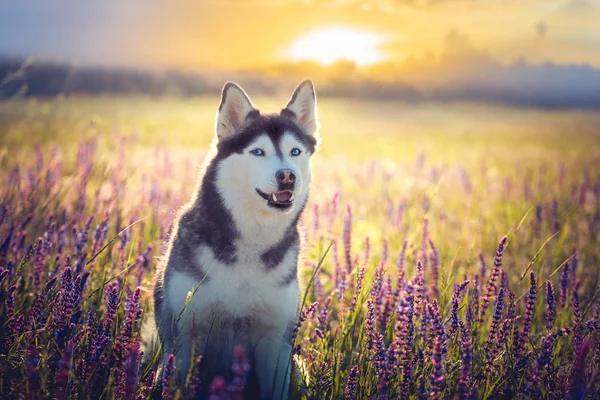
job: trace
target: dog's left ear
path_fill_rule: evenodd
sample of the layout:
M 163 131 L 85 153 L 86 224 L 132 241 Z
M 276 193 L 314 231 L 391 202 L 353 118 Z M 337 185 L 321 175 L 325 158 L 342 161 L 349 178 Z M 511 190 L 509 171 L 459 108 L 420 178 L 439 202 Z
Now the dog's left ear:
M 218 139 L 222 139 L 237 133 L 245 126 L 249 119 L 255 117 L 260 113 L 254 107 L 249 97 L 240 86 L 232 82 L 227 82 L 223 88 L 221 98 L 221 103 L 218 109 L 215 128 Z
M 312 136 L 316 136 L 318 129 L 318 118 L 316 106 L 316 97 L 313 83 L 309 80 L 306 80 L 298 85 L 293 94 L 286 107 L 282 110 L 281 114 L 294 120 L 300 127 L 304 129 L 307 134 Z

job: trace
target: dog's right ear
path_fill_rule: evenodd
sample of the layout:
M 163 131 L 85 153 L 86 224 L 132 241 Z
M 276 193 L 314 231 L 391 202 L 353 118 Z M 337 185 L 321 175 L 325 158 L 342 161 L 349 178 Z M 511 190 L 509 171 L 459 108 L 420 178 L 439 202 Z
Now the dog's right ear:
M 241 87 L 232 82 L 227 82 L 224 86 L 222 92 L 220 105 L 217 114 L 215 131 L 219 140 L 230 136 L 240 131 L 242 127 L 246 124 L 247 120 L 257 116 L 259 112 L 254 107 L 250 99 Z

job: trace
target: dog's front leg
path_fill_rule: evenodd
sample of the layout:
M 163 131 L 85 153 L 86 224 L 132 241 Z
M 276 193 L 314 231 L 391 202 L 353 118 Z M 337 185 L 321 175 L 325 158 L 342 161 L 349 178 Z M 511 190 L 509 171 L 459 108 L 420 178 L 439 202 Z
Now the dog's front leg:
M 261 399 L 267 399 L 280 400 L 287 399 L 289 390 L 291 370 L 291 362 L 292 348 L 290 344 L 284 342 L 281 337 L 271 337 L 267 336 L 260 339 L 255 348 L 256 372 L 258 377 L 261 390 Z

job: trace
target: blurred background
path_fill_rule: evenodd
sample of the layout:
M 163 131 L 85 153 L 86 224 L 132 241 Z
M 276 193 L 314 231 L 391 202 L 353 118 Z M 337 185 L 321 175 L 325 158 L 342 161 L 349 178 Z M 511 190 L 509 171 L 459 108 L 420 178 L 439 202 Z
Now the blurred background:
M 439 143 L 454 142 L 457 135 L 468 145 L 484 138 L 504 152 L 516 146 L 549 144 L 540 134 L 553 135 L 558 153 L 598 143 L 600 120 L 600 1 L 592 0 L 382 0 L 378 1 L 312 0 L 128 1 L 79 2 L 61 1 L 0 2 L 0 123 L 0 142 L 7 146 L 21 144 L 23 134 L 39 143 L 66 141 L 74 129 L 80 131 L 92 123 L 98 130 L 140 131 L 146 145 L 168 142 L 172 147 L 207 146 L 211 139 L 214 114 L 223 83 L 231 79 L 241 84 L 263 112 L 279 111 L 298 82 L 309 77 L 317 84 L 324 136 L 334 145 L 341 137 L 348 145 L 342 151 L 366 157 L 414 157 L 421 151 L 433 151 L 442 160 L 461 160 L 470 147 L 458 146 L 442 147 Z M 336 153 L 335 146 L 324 146 L 325 152 Z
M 167 3 L 155 0 L 122 2 L 113 0 L 90 3 L 60 0 L 52 1 L 3 2 L 0 6 L 0 76 L 2 97 L 86 94 L 135 94 L 189 96 L 218 93 L 224 80 L 234 79 L 246 86 L 249 92 L 268 95 L 286 91 L 298 80 L 307 77 L 314 79 L 322 96 L 347 98 L 398 99 L 414 102 L 441 101 L 485 102 L 513 106 L 565 108 L 600 108 L 600 4 L 598 0 L 404 0 L 357 1 L 349 0 L 265 0 L 175 1 Z

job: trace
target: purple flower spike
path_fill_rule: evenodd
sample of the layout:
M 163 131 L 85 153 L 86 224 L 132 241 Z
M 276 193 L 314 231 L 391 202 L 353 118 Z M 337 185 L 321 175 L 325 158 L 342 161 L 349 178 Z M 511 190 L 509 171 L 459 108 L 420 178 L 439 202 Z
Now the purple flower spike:
M 356 365 L 352 367 L 348 376 L 345 393 L 345 400 L 354 400 L 355 398 L 356 391 L 357 387 L 357 384 L 358 366 Z
M 175 363 L 176 359 L 174 355 L 170 354 L 169 356 L 163 372 L 162 383 L 163 383 L 162 398 L 167 400 L 173 398 L 173 393 L 175 382 Z
M 553 325 L 556 318 L 556 300 L 554 294 L 554 290 L 551 282 L 547 280 L 546 285 L 546 295 L 545 299 L 547 308 L 546 319 L 547 323 L 546 324 L 546 328 L 550 330 L 553 328 Z
M 569 265 L 566 261 L 560 276 L 560 290 L 559 305 L 561 309 L 565 307 L 568 294 L 569 280 Z
M 458 390 L 458 398 L 461 400 L 468 399 L 469 391 L 472 375 L 472 348 L 471 337 L 469 329 L 462 322 L 460 323 L 461 329 L 461 334 L 462 362 Z
M 537 298 L 537 285 L 533 271 L 530 271 L 530 288 L 526 300 L 526 307 L 523 322 L 523 328 L 521 332 L 518 344 L 518 351 L 522 352 L 526 347 L 531 329 L 535 305 Z M 526 357 L 522 356 L 517 362 L 517 368 L 522 369 L 525 365 Z
M 441 337 L 437 337 L 435 342 L 435 346 L 431 361 L 432 361 L 432 372 L 430 380 L 431 380 L 431 388 L 430 399 L 437 399 L 442 400 L 444 397 L 445 380 L 444 371 L 444 341 Z
M 493 367 L 494 361 L 498 351 L 497 340 L 498 329 L 500 322 L 502 318 L 502 314 L 504 306 L 504 297 L 505 293 L 503 287 L 498 294 L 495 305 L 493 317 L 485 347 L 484 348 L 484 352 L 487 356 L 486 373 L 489 375 L 491 372 Z
M 231 395 L 230 400 L 243 400 L 243 392 L 246 385 L 247 378 L 250 371 L 250 365 L 246 357 L 244 347 L 238 344 L 234 349 L 234 362 L 232 368 L 234 375 L 232 384 L 230 389 Z
M 352 212 L 351 207 L 348 203 L 346 210 L 346 214 L 344 220 L 343 238 L 344 250 L 344 257 L 346 268 L 347 273 L 351 273 L 353 268 L 352 261 L 352 251 L 351 247 L 352 243 Z
M 494 265 L 489 279 L 487 284 L 485 297 L 483 299 L 483 304 L 480 311 L 480 322 L 483 322 L 483 317 L 485 316 L 486 310 L 490 302 L 490 298 L 497 292 L 496 281 L 501 273 L 502 259 L 507 241 L 507 237 L 505 235 L 501 240 L 498 246 L 494 260 Z

